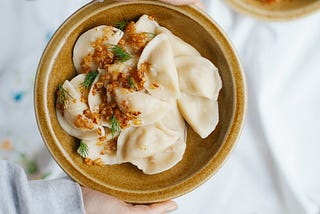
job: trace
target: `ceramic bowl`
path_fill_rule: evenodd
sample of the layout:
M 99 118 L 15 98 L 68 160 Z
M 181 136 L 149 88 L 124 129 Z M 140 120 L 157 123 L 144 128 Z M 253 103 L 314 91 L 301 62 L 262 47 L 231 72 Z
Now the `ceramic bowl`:
M 222 165 L 233 148 L 240 133 L 244 118 L 246 102 L 245 83 L 239 60 L 230 42 L 220 28 L 205 13 L 193 6 L 185 6 L 179 7 L 149 0 L 134 2 L 118 2 L 105 0 L 103 3 L 93 2 L 80 9 L 67 19 L 55 33 L 44 52 L 38 67 L 35 85 L 35 111 L 40 132 L 48 149 L 58 164 L 69 176 L 82 185 L 110 194 L 128 202 L 137 203 L 149 203 L 162 201 L 174 198 L 184 194 L 194 189 L 211 177 Z M 119 165 L 87 166 L 76 152 L 77 140 L 66 133 L 60 126 L 56 116 L 55 103 L 58 84 L 77 75 L 72 62 L 72 51 L 77 38 L 84 32 L 89 29 L 102 24 L 113 25 L 122 19 L 134 20 L 144 14 L 154 16 L 160 24 L 166 27 L 187 42 L 191 44 L 205 57 L 211 60 L 218 68 L 224 84 L 219 97 L 220 121 L 214 132 L 207 139 L 202 139 L 188 127 L 187 146 L 183 159 L 175 166 L 169 170 L 155 175 L 148 175 L 144 174 L 134 166 L 128 163 Z
M 307 15 L 320 9 L 320 0 L 277 0 L 276 2 L 268 3 L 264 2 L 261 0 L 225 0 L 226 4 L 227 3 L 234 9 L 245 14 L 253 16 L 261 19 L 273 21 L 284 21 L 301 17 Z

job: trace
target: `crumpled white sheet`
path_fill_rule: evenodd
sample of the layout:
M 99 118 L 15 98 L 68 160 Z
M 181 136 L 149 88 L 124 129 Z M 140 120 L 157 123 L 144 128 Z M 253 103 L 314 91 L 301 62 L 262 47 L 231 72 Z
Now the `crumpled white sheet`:
M 320 141 L 319 137 L 320 105 L 320 12 L 304 18 L 287 22 L 270 22 L 260 21 L 231 11 L 222 1 L 215 0 L 207 2 L 207 11 L 226 32 L 234 44 L 240 56 L 247 79 L 248 91 L 248 106 L 246 122 L 240 140 L 233 153 L 219 172 L 206 183 L 196 190 L 178 199 L 180 209 L 177 213 L 208 213 L 231 213 L 288 213 L 292 214 L 309 213 L 320 213 Z
M 313 214 L 320 213 L 320 142 L 319 138 L 320 124 L 320 12 L 300 19 L 286 22 L 266 22 L 236 13 L 228 8 L 222 0 L 207 0 L 207 11 L 225 31 L 232 41 L 240 56 L 247 79 L 248 87 L 248 108 L 246 121 L 240 140 L 230 157 L 219 171 L 208 181 L 195 190 L 176 199 L 180 208 L 173 213 L 182 214 L 283 214 Z M 0 150 L 0 158 L 17 159 L 17 154 L 24 152 L 31 156 L 36 156 L 40 172 L 49 172 L 52 178 L 61 175 L 61 171 L 52 159 L 44 147 L 36 125 L 33 109 L 33 78 L 42 51 L 51 35 L 66 17 L 88 1 L 82 0 L 63 1 L 37 0 L 32 1 L 2 0 L 0 4 L 0 22 L 2 29 L 0 35 L 0 142 L 10 139 L 15 152 Z

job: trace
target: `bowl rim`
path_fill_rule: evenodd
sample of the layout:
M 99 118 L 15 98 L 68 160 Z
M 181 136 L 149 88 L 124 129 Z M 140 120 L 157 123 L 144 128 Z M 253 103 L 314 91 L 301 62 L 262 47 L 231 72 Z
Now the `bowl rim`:
M 304 17 L 310 15 L 318 10 L 320 10 L 320 1 L 315 2 L 311 4 L 301 8 L 297 8 L 289 11 L 270 11 L 262 9 L 258 7 L 254 7 L 249 4 L 244 3 L 242 0 L 225 0 L 226 3 L 234 10 L 243 14 L 259 19 L 267 21 L 287 21 Z
M 216 154 L 204 167 L 191 177 L 184 180 L 175 185 L 160 190 L 144 192 L 142 191 L 124 191 L 120 189 L 110 188 L 105 186 L 100 183 L 94 183 L 84 175 L 79 172 L 71 161 L 65 158 L 64 154 L 52 152 L 59 148 L 58 141 L 54 134 L 50 121 L 49 111 L 46 107 L 47 100 L 47 89 L 45 83 L 48 77 L 45 70 L 51 70 L 52 65 L 44 59 L 56 54 L 49 51 L 56 39 L 57 35 L 62 33 L 66 25 L 73 22 L 73 18 L 87 8 L 102 3 L 91 2 L 83 6 L 66 19 L 56 31 L 47 45 L 40 59 L 35 79 L 34 90 L 34 104 L 37 123 L 43 141 L 50 153 L 62 170 L 81 185 L 98 190 L 107 189 L 108 193 L 122 200 L 133 203 L 153 203 L 173 199 L 192 191 L 212 177 L 218 171 L 229 156 L 235 145 L 240 135 L 243 126 L 247 104 L 247 90 L 245 82 L 245 76 L 237 53 L 231 42 L 220 27 L 210 16 L 200 9 L 193 5 L 185 6 L 175 6 L 160 2 L 151 0 L 144 0 L 136 2 L 116 2 L 112 1 L 104 4 L 103 8 L 110 7 L 115 7 L 128 4 L 150 4 L 169 8 L 185 15 L 190 18 L 192 18 L 188 11 L 195 13 L 205 24 L 209 24 L 212 28 L 206 30 L 212 35 L 214 31 L 219 33 L 220 42 L 223 43 L 222 52 L 229 56 L 228 64 L 234 77 L 235 91 L 235 111 L 234 116 L 224 143 Z M 59 161 L 64 158 L 64 162 Z

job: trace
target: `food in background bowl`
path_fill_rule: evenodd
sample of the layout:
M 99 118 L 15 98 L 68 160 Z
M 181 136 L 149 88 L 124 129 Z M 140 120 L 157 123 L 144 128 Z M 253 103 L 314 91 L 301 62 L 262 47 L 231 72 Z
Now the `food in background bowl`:
M 242 13 L 256 17 L 262 19 L 272 21 L 284 21 L 298 18 L 304 16 L 308 15 L 320 9 L 320 0 L 225 0 L 225 2 L 235 10 Z
M 153 174 L 162 172 L 177 164 L 182 158 L 185 151 L 187 134 L 184 119 L 201 138 L 206 138 L 215 128 L 219 120 L 218 105 L 217 101 L 222 82 L 217 69 L 212 62 L 205 58 L 194 48 L 157 23 L 154 17 L 142 15 L 137 22 L 122 21 L 113 26 L 101 25 L 88 30 L 79 37 L 73 49 L 73 63 L 78 74 L 71 80 L 66 80 L 58 86 L 56 109 L 58 119 L 61 126 L 67 133 L 81 140 L 77 151 L 87 165 L 117 164 L 129 162 L 135 165 L 146 174 Z

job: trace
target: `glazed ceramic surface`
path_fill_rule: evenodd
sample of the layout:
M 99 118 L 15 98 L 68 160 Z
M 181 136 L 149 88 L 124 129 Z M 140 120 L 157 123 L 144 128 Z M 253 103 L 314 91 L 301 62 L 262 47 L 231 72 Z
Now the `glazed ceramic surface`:
M 225 0 L 225 2 L 229 4 L 232 8 L 240 12 L 262 19 L 276 21 L 283 21 L 301 17 L 307 15 L 320 9 L 320 0 L 279 0 L 275 2 L 271 3 L 266 3 L 260 0 Z
M 154 1 L 124 2 L 105 1 L 101 3 L 90 3 L 79 10 L 65 21 L 54 35 L 45 50 L 39 65 L 35 85 L 35 107 L 38 125 L 44 141 L 55 160 L 67 174 L 82 185 L 113 195 L 125 201 L 136 203 L 151 203 L 171 199 L 191 191 L 211 177 L 222 165 L 233 148 L 240 133 L 244 118 L 246 103 L 246 93 L 244 79 L 239 60 L 232 46 L 222 31 L 206 14 L 195 7 L 189 6 L 178 7 Z M 113 25 L 122 19 L 135 20 L 143 14 L 147 14 L 155 17 L 159 24 L 169 29 L 181 38 L 192 45 L 205 57 L 211 60 L 218 68 L 223 84 L 218 101 L 220 122 L 214 132 L 207 139 L 202 139 L 188 126 L 187 147 L 182 161 L 172 168 L 162 173 L 151 175 L 144 174 L 134 166 L 128 163 L 119 165 L 91 166 L 86 165 L 76 151 L 79 141 L 66 133 L 60 126 L 57 120 L 55 107 L 56 95 L 58 84 L 77 75 L 72 62 L 72 51 L 77 38 L 84 32 L 89 29 L 102 24 Z

